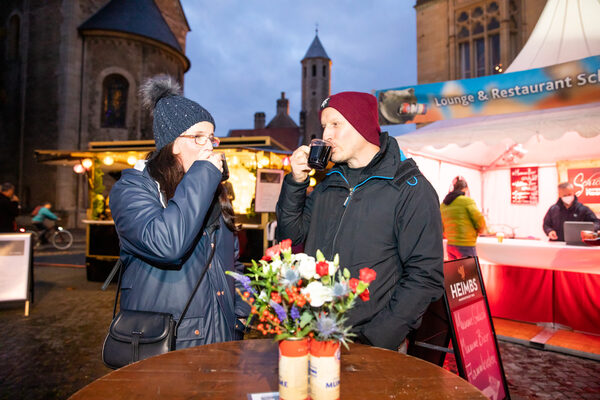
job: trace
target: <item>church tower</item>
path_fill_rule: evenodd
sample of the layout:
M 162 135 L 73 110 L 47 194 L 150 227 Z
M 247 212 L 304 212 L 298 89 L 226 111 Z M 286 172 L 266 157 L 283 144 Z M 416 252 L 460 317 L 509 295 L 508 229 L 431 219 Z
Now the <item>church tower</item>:
M 304 57 L 301 62 L 302 66 L 302 110 L 300 113 L 300 126 L 303 131 L 304 143 L 308 144 L 313 137 L 322 138 L 322 130 L 319 115 L 320 104 L 330 95 L 331 77 L 331 61 L 321 43 L 319 39 L 317 29 L 315 37 Z

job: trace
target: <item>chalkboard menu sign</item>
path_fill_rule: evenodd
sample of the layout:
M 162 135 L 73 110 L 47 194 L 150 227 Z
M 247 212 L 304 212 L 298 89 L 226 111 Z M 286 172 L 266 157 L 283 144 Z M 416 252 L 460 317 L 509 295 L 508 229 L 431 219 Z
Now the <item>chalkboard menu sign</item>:
M 510 398 L 486 297 L 476 257 L 444 262 L 445 291 L 450 317 L 450 323 L 452 327 L 454 351 L 460 375 L 483 392 L 490 399 L 497 400 Z
M 510 169 L 511 175 L 511 204 L 523 204 L 534 205 L 538 203 L 539 194 L 538 179 L 538 167 L 516 167 Z

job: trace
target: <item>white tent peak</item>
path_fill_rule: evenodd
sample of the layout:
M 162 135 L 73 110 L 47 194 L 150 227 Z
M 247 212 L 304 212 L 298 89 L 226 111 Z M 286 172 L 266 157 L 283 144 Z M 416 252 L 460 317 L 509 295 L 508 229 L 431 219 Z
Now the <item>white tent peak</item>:
M 600 55 L 600 0 L 548 0 L 542 13 L 526 44 L 505 72 L 507 73 L 545 67 L 551 65 L 572 61 L 593 56 Z

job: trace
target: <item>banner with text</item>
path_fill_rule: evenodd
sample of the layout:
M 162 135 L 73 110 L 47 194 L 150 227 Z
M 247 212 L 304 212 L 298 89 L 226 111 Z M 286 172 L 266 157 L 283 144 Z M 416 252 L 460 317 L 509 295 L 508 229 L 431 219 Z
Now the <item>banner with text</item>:
M 575 190 L 575 194 L 580 202 L 587 204 L 600 204 L 600 168 L 575 168 L 567 170 L 568 178 L 568 182 L 572 183 Z
M 583 59 L 531 70 L 459 80 L 379 90 L 375 92 L 378 102 L 380 125 L 432 122 L 437 120 L 522 112 L 596 102 L 600 100 L 600 56 L 594 56 Z

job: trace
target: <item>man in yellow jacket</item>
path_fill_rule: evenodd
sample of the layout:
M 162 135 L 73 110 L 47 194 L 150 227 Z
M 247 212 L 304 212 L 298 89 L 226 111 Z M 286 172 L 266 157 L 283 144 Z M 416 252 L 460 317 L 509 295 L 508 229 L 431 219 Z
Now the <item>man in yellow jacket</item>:
M 462 177 L 457 177 L 454 181 L 453 190 L 444 199 L 440 207 L 444 231 L 444 235 L 447 239 L 447 253 L 450 260 L 471 256 L 476 256 L 476 241 L 479 233 L 483 232 L 486 226 L 484 217 L 477 207 L 473 199 L 465 195 L 468 188 L 466 181 Z

